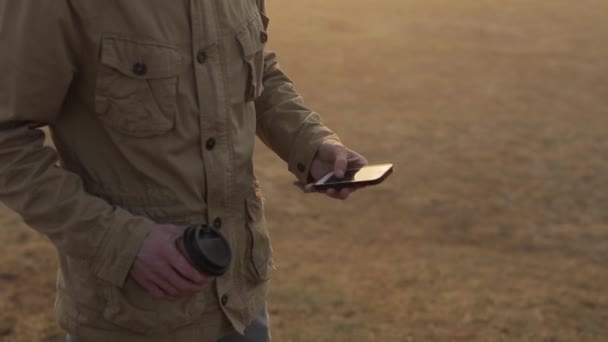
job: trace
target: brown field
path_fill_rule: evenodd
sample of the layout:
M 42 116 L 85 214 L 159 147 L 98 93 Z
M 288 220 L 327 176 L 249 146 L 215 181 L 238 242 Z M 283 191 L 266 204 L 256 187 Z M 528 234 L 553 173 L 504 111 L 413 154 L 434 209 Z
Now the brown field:
M 264 147 L 257 149 L 258 174 L 266 193 L 268 218 L 279 268 L 272 280 L 270 306 L 274 341 L 608 341 L 608 0 L 510 0 L 443 0 L 309 0 L 293 2 L 270 1 L 272 47 L 280 52 L 283 67 L 292 77 L 309 104 L 318 110 L 349 146 L 365 154 L 371 162 L 395 162 L 395 174 L 383 185 L 361 191 L 345 203 L 303 193 L 291 184 L 293 179 L 282 162 Z M 0 220 L 0 341 L 63 341 L 52 317 L 56 252 L 45 239 L 22 225 L 17 217 L 2 208 Z

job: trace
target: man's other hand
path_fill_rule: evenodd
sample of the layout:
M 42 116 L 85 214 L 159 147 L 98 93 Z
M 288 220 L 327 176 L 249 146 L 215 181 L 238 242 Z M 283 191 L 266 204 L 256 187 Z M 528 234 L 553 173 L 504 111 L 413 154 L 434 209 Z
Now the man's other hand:
M 368 164 L 367 160 L 361 155 L 347 148 L 338 141 L 334 140 L 328 140 L 321 144 L 311 165 L 310 174 L 315 181 L 317 181 L 327 174 L 333 171 L 335 176 L 342 179 L 347 169 L 362 167 Z M 344 200 L 357 188 L 344 188 L 340 190 L 333 189 L 329 189 L 324 193 L 332 198 Z M 314 192 L 314 184 L 310 183 L 304 187 L 304 191 L 309 192 Z
M 183 233 L 184 228 L 173 225 L 156 225 L 145 239 L 136 257 L 129 274 L 137 283 L 151 294 L 154 298 L 164 300 L 176 300 L 185 296 L 191 295 L 204 289 L 209 283 L 208 277 L 202 274 L 192 266 L 176 247 L 175 242 Z

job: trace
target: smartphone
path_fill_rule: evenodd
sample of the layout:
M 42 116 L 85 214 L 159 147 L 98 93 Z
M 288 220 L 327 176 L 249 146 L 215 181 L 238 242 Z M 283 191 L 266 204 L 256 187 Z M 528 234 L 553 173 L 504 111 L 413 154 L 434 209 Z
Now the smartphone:
M 332 188 L 337 189 L 348 187 L 359 187 L 379 184 L 387 178 L 393 171 L 393 164 L 380 164 L 376 165 L 370 165 L 359 168 L 346 170 L 344 178 L 340 179 L 334 176 L 333 172 L 330 172 L 315 183 L 314 188 L 320 191 Z

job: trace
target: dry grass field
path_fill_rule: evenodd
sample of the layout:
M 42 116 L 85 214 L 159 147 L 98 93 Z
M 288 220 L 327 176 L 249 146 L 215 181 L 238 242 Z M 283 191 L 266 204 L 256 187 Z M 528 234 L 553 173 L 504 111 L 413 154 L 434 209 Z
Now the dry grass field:
M 306 0 L 294 2 L 270 1 L 272 47 L 279 52 L 283 68 L 291 75 L 310 106 L 316 108 L 350 147 L 363 153 L 372 162 L 395 162 L 395 172 L 384 185 L 361 191 L 344 203 L 313 195 L 303 195 L 294 185 L 283 163 L 262 145 L 257 150 L 257 173 L 266 192 L 268 216 L 278 267 L 271 284 L 270 309 L 275 342 L 380 341 L 608 341 L 608 2 L 604 0 L 508 0 L 375 0 Z M 44 238 L 24 227 L 16 216 L 3 209 L 0 214 L 0 341 L 62 341 L 62 333 L 54 324 L 52 313 L 56 253 Z

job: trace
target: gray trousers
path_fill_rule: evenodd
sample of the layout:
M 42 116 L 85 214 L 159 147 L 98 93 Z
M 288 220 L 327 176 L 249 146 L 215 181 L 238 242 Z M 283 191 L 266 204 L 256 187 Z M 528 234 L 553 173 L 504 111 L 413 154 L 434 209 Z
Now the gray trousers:
M 220 338 L 217 342 L 270 342 L 271 340 L 269 325 L 269 319 L 267 309 L 265 306 L 260 315 L 246 328 L 244 336 L 237 333 L 231 334 Z M 79 340 L 77 336 L 67 335 L 67 342 L 78 342 Z

